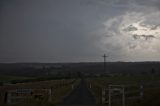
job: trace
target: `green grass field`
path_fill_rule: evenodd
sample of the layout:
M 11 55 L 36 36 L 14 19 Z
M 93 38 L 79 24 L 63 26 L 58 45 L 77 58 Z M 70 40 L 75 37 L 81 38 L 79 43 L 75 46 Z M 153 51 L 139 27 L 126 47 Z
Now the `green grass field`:
M 95 96 L 96 100 L 97 106 L 104 106 L 108 104 L 104 104 L 102 105 L 101 101 L 102 95 L 102 89 L 104 88 L 108 88 L 108 85 L 111 84 L 118 84 L 128 86 L 137 86 L 133 88 L 129 88 L 129 90 L 133 89 L 134 90 L 139 89 L 137 88 L 141 85 L 145 86 L 144 87 L 143 93 L 144 91 L 144 97 L 140 99 L 128 100 L 126 98 L 126 105 L 124 106 L 160 106 L 160 76 L 156 75 L 153 76 L 149 75 L 139 75 L 135 76 L 116 76 L 100 77 L 88 78 L 86 79 L 89 86 L 91 83 L 92 87 L 90 89 L 93 95 Z M 0 92 L 1 90 L 0 97 L 0 106 L 4 106 L 4 96 L 5 92 L 9 90 L 22 88 L 25 89 L 27 88 L 32 89 L 43 89 L 43 88 L 47 89 L 51 88 L 53 92 L 52 93 L 52 99 L 50 103 L 47 100 L 47 96 L 46 99 L 43 101 L 38 101 L 33 99 L 32 102 L 26 103 L 22 103 L 14 106 L 39 106 L 56 106 L 61 103 L 66 96 L 72 91 L 72 85 L 76 86 L 75 87 L 79 84 L 80 80 L 81 79 L 60 79 L 62 80 L 57 80 L 41 81 L 24 83 L 10 84 L 5 84 L 4 86 L 0 86 Z M 115 102 L 111 105 L 114 106 L 121 106 L 120 103 L 121 102 Z M 10 80 L 17 79 L 14 77 L 10 77 Z M 26 77 L 22 77 L 22 79 L 24 78 Z
M 14 76 L 4 75 L 0 75 L 0 82 L 9 82 L 15 80 L 21 80 L 30 79 L 34 79 L 32 77 L 28 77 Z

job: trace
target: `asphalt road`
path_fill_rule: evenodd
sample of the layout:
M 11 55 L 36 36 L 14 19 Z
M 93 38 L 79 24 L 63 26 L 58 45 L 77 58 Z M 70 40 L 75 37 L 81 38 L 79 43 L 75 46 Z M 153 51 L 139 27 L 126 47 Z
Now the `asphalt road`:
M 78 87 L 73 90 L 70 95 L 66 97 L 61 105 L 62 106 L 77 106 L 75 105 L 82 106 L 95 106 L 95 99 L 94 97 L 88 89 L 87 86 L 86 82 L 83 80 L 81 80 L 81 82 Z

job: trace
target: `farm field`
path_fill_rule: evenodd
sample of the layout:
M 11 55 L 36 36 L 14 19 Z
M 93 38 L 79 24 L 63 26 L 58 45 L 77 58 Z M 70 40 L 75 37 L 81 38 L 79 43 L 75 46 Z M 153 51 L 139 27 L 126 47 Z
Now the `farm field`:
M 24 83 L 10 84 L 2 86 L 0 86 L 0 92 L 1 90 L 0 97 L 0 106 L 5 106 L 4 99 L 5 101 L 5 92 L 9 90 L 20 89 L 51 89 L 52 93 L 51 94 L 51 100 L 52 101 L 48 102 L 48 97 L 44 97 L 44 100 L 43 101 L 39 100 L 32 100 L 32 102 L 22 103 L 20 103 L 12 106 L 21 106 L 19 105 L 28 106 L 54 106 L 62 102 L 63 98 L 69 94 L 73 89 L 73 85 L 75 87 L 79 84 L 80 80 L 78 79 L 62 79 L 60 80 L 56 80 L 42 81 L 36 82 Z
M 159 106 L 160 104 L 160 76 L 156 75 L 137 75 L 133 76 L 115 76 L 101 77 L 89 78 L 87 79 L 88 85 L 88 87 L 91 86 L 90 90 L 92 93 L 96 98 L 96 103 L 98 106 L 102 106 L 102 89 L 108 89 L 108 85 L 122 85 L 129 91 L 135 91 L 135 90 L 140 92 L 140 86 L 143 85 L 143 97 L 139 99 L 127 99 L 127 96 L 125 102 L 125 106 Z M 113 102 L 111 106 L 121 106 L 121 100 L 122 97 L 118 97 L 120 98 L 120 100 L 118 101 Z M 131 97 L 134 96 L 132 97 L 139 95 L 139 93 L 133 93 Z M 108 105 L 108 103 L 104 103 L 103 105 L 106 106 Z M 108 94 L 108 91 L 107 92 Z
M 4 82 L 5 83 L 16 80 L 20 80 L 33 79 L 33 77 L 28 77 L 18 76 L 4 75 L 0 75 L 0 82 Z

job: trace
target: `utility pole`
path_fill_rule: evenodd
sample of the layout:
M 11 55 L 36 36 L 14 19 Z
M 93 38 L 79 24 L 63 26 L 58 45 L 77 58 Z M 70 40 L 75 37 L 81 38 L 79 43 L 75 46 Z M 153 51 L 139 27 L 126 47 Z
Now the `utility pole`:
M 107 57 L 105 53 L 102 57 L 104 58 L 104 72 L 106 72 L 106 59 L 108 56 Z

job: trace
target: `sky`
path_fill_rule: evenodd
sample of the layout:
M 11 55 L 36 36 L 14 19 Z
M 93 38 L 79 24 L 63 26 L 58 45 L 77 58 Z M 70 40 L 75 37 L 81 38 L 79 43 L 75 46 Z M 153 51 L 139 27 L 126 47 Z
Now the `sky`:
M 1 0 L 0 3 L 0 63 L 17 62 L 45 62 L 49 63 L 56 62 L 96 62 L 103 61 L 102 55 L 105 53 L 108 57 L 107 56 L 107 61 L 160 61 L 160 0 Z

